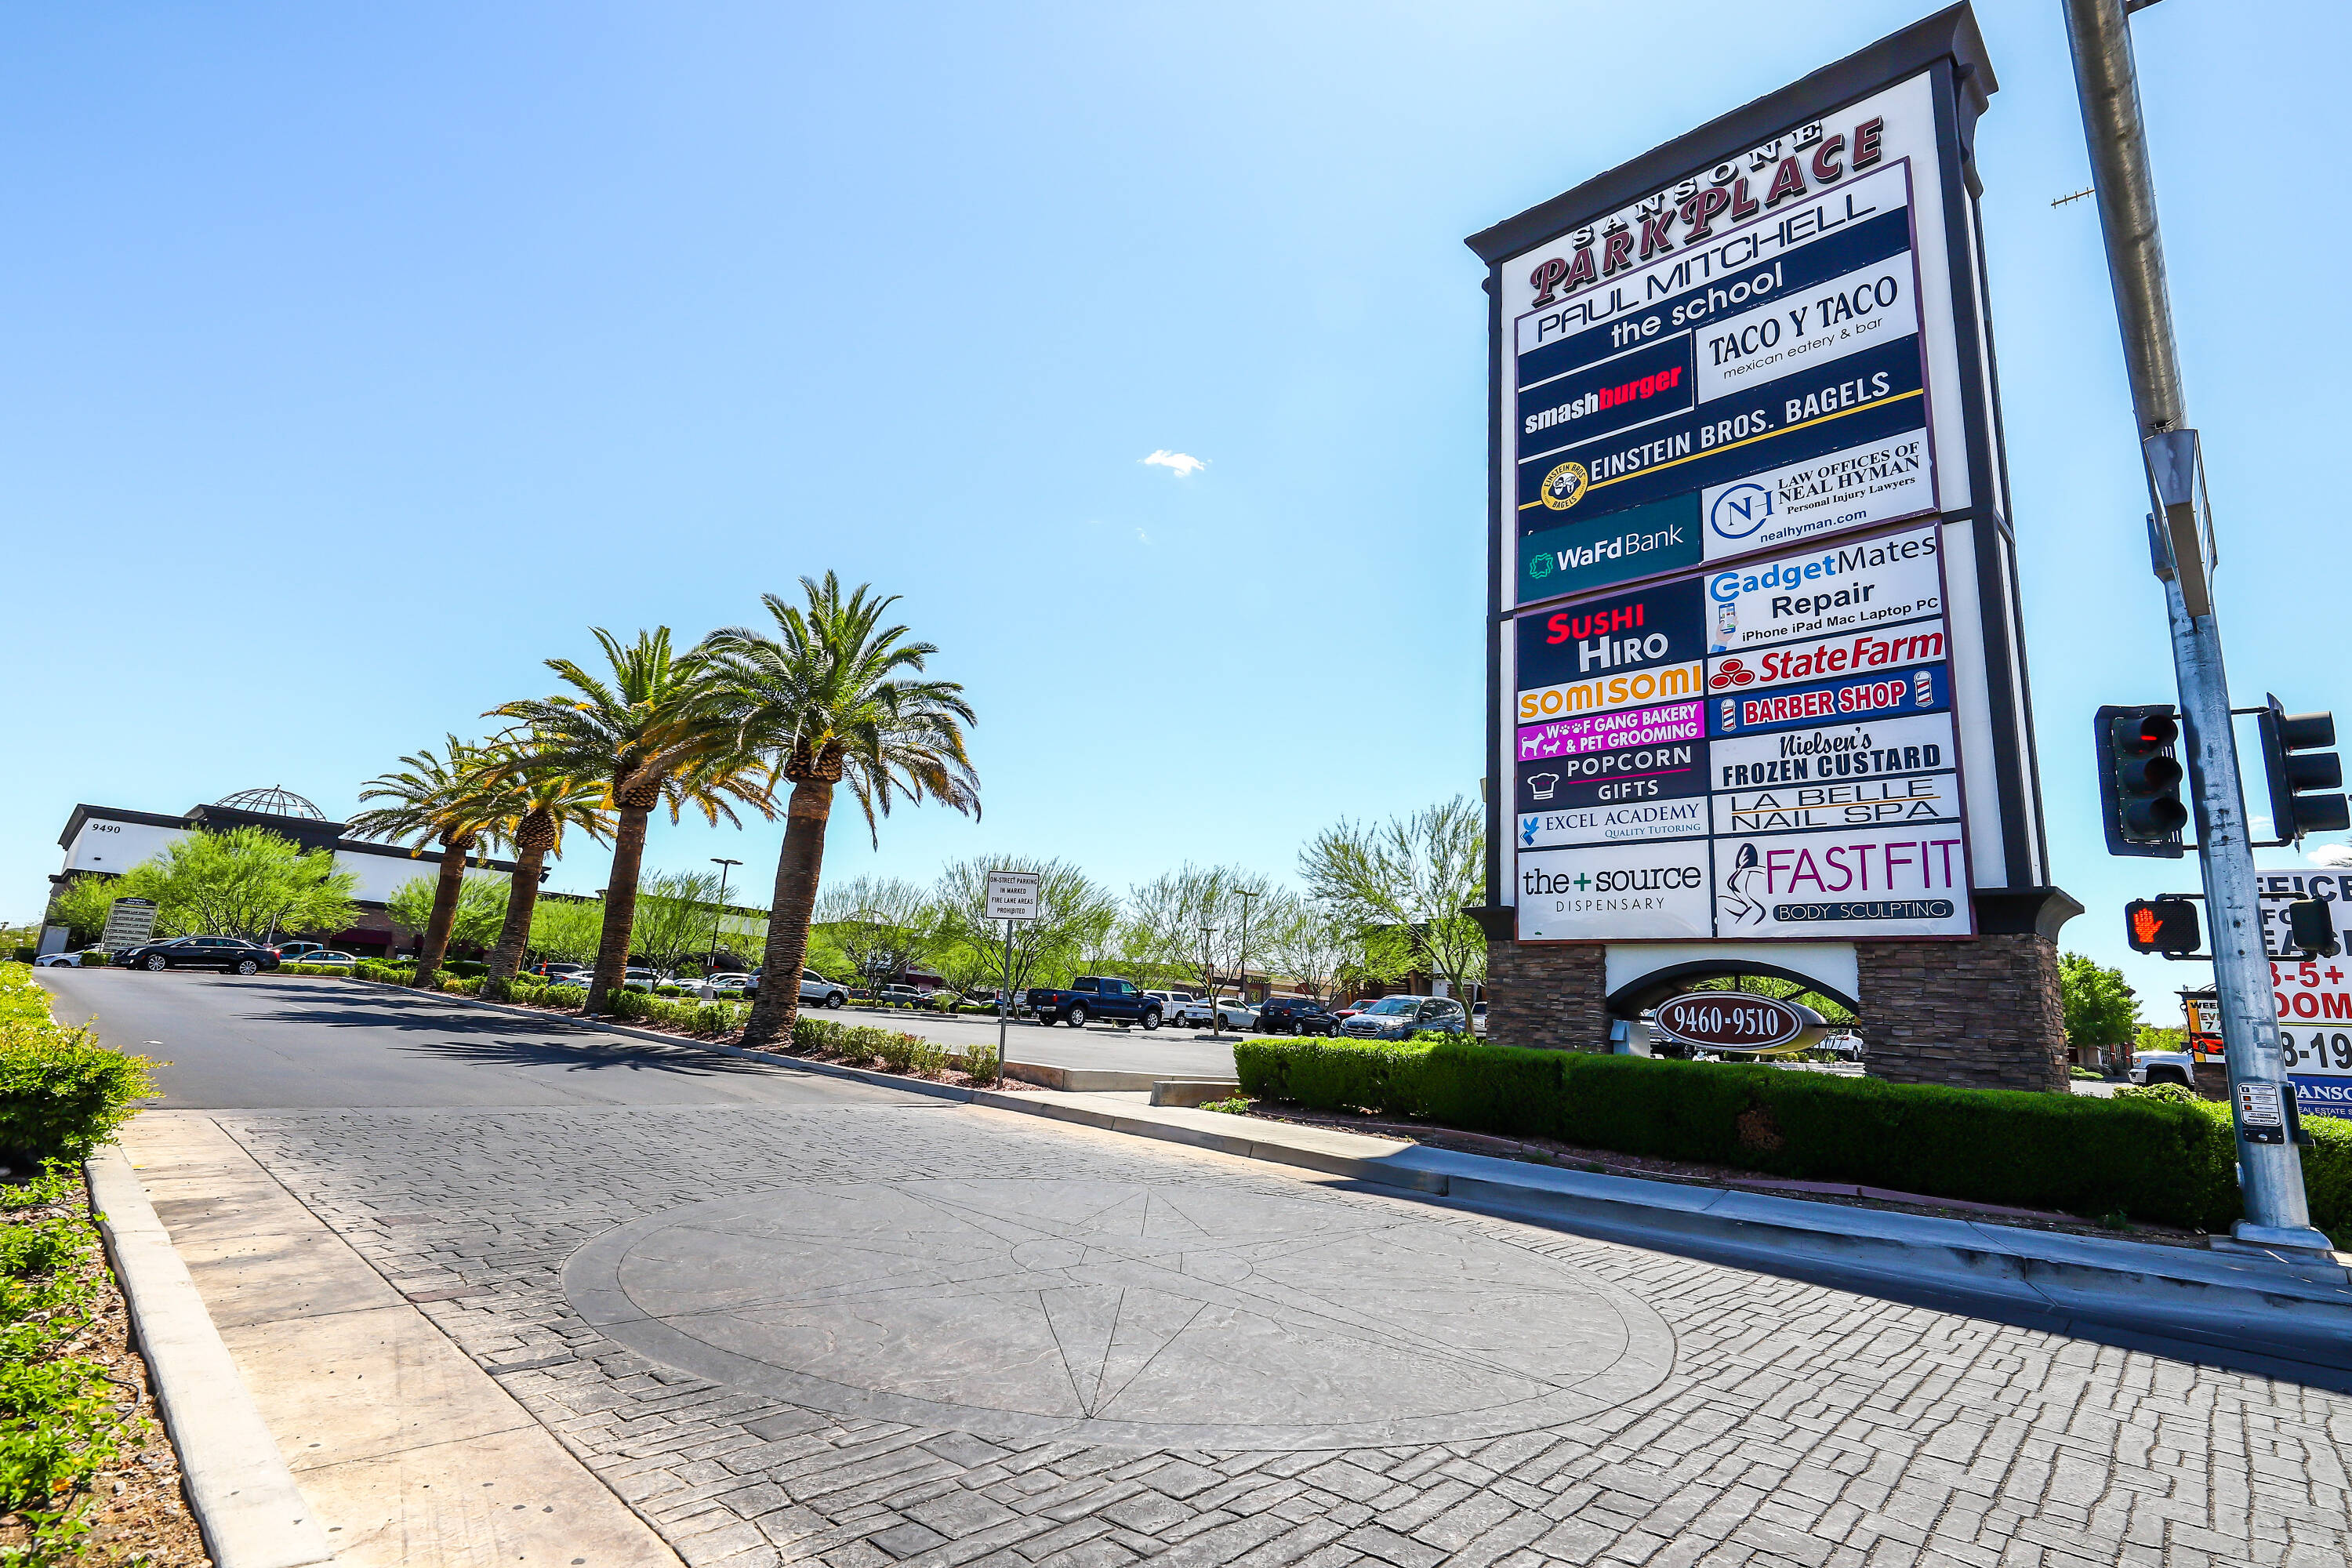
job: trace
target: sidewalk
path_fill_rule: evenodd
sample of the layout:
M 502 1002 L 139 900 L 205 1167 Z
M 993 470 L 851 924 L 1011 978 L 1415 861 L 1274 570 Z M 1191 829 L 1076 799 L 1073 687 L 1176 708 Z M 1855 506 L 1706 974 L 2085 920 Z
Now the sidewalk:
M 125 1129 L 120 1144 L 195 1286 L 240 1376 L 339 1563 L 417 1568 L 490 1568 L 490 1564 L 590 1564 L 593 1568 L 678 1568 L 672 1551 L 419 1310 L 436 1293 L 398 1291 L 201 1111 L 144 1111 Z M 173 1433 L 184 1451 L 206 1440 L 201 1430 Z

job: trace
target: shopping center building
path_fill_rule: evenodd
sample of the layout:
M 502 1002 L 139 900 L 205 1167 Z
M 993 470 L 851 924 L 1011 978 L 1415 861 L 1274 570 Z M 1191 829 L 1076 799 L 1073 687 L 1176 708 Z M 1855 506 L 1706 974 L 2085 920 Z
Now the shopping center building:
M 394 922 L 385 910 L 389 899 L 405 883 L 438 873 L 438 848 L 421 851 L 343 836 L 345 824 L 331 821 L 310 801 L 280 788 L 247 790 L 174 816 L 82 804 L 75 807 L 58 841 L 66 855 L 61 871 L 50 879 L 53 892 L 80 876 L 119 876 L 194 831 L 259 826 L 290 840 L 305 849 L 331 851 L 339 869 L 352 874 L 360 919 L 345 931 L 331 933 L 301 933 L 361 955 L 380 956 L 414 943 L 416 933 Z M 480 858 L 470 860 L 469 866 L 512 874 L 512 861 Z

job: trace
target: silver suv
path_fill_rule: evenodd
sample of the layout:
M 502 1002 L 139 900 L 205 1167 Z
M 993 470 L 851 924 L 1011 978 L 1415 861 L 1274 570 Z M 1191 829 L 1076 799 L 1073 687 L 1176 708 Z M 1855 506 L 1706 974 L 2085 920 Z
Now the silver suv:
M 1397 995 L 1383 997 L 1366 1009 L 1349 1016 L 1342 1024 L 1342 1032 L 1349 1037 L 1399 1039 L 1427 1032 L 1469 1034 L 1469 1016 L 1458 1001 L 1446 997 Z

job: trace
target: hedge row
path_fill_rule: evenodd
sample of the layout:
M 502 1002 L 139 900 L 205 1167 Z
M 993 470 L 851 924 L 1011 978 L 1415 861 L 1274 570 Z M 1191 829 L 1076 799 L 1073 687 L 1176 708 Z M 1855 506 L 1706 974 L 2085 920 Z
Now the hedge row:
M 47 992 L 34 984 L 29 965 L 0 963 L 0 1151 L 20 1152 L 38 1157 L 79 1159 L 109 1140 L 131 1113 L 131 1101 L 155 1092 L 147 1060 L 104 1047 L 89 1030 L 49 1021 Z
M 927 1074 L 950 1068 L 965 1072 L 980 1084 L 993 1084 L 999 1077 L 998 1055 L 993 1045 L 975 1044 L 958 1050 L 915 1035 L 866 1026 L 850 1025 L 798 1013 L 792 1031 L 794 1050 L 840 1057 L 854 1062 L 877 1061 L 887 1072 Z
M 2224 1231 L 2242 1213 L 2229 1108 L 2198 1101 L 2084 1097 L 1909 1085 L 1767 1068 L 1533 1050 L 1454 1042 L 1387 1045 L 1244 1038 L 1234 1049 L 1244 1094 L 1311 1107 L 1396 1115 L 1471 1131 L 1551 1137 L 1580 1147 L 1731 1166 L 1784 1177 L 1854 1183 L 1939 1196 Z M 2352 1123 L 2315 1117 L 2303 1161 L 2314 1222 L 2340 1247 L 2352 1247 Z

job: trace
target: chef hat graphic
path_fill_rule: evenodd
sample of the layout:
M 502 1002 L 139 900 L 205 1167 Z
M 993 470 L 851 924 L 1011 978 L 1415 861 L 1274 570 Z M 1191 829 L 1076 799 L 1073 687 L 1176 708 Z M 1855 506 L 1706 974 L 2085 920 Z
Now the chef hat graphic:
M 1559 774 L 1547 773 L 1531 775 L 1528 781 L 1533 798 L 1539 800 L 1548 800 L 1551 798 L 1559 780 Z

